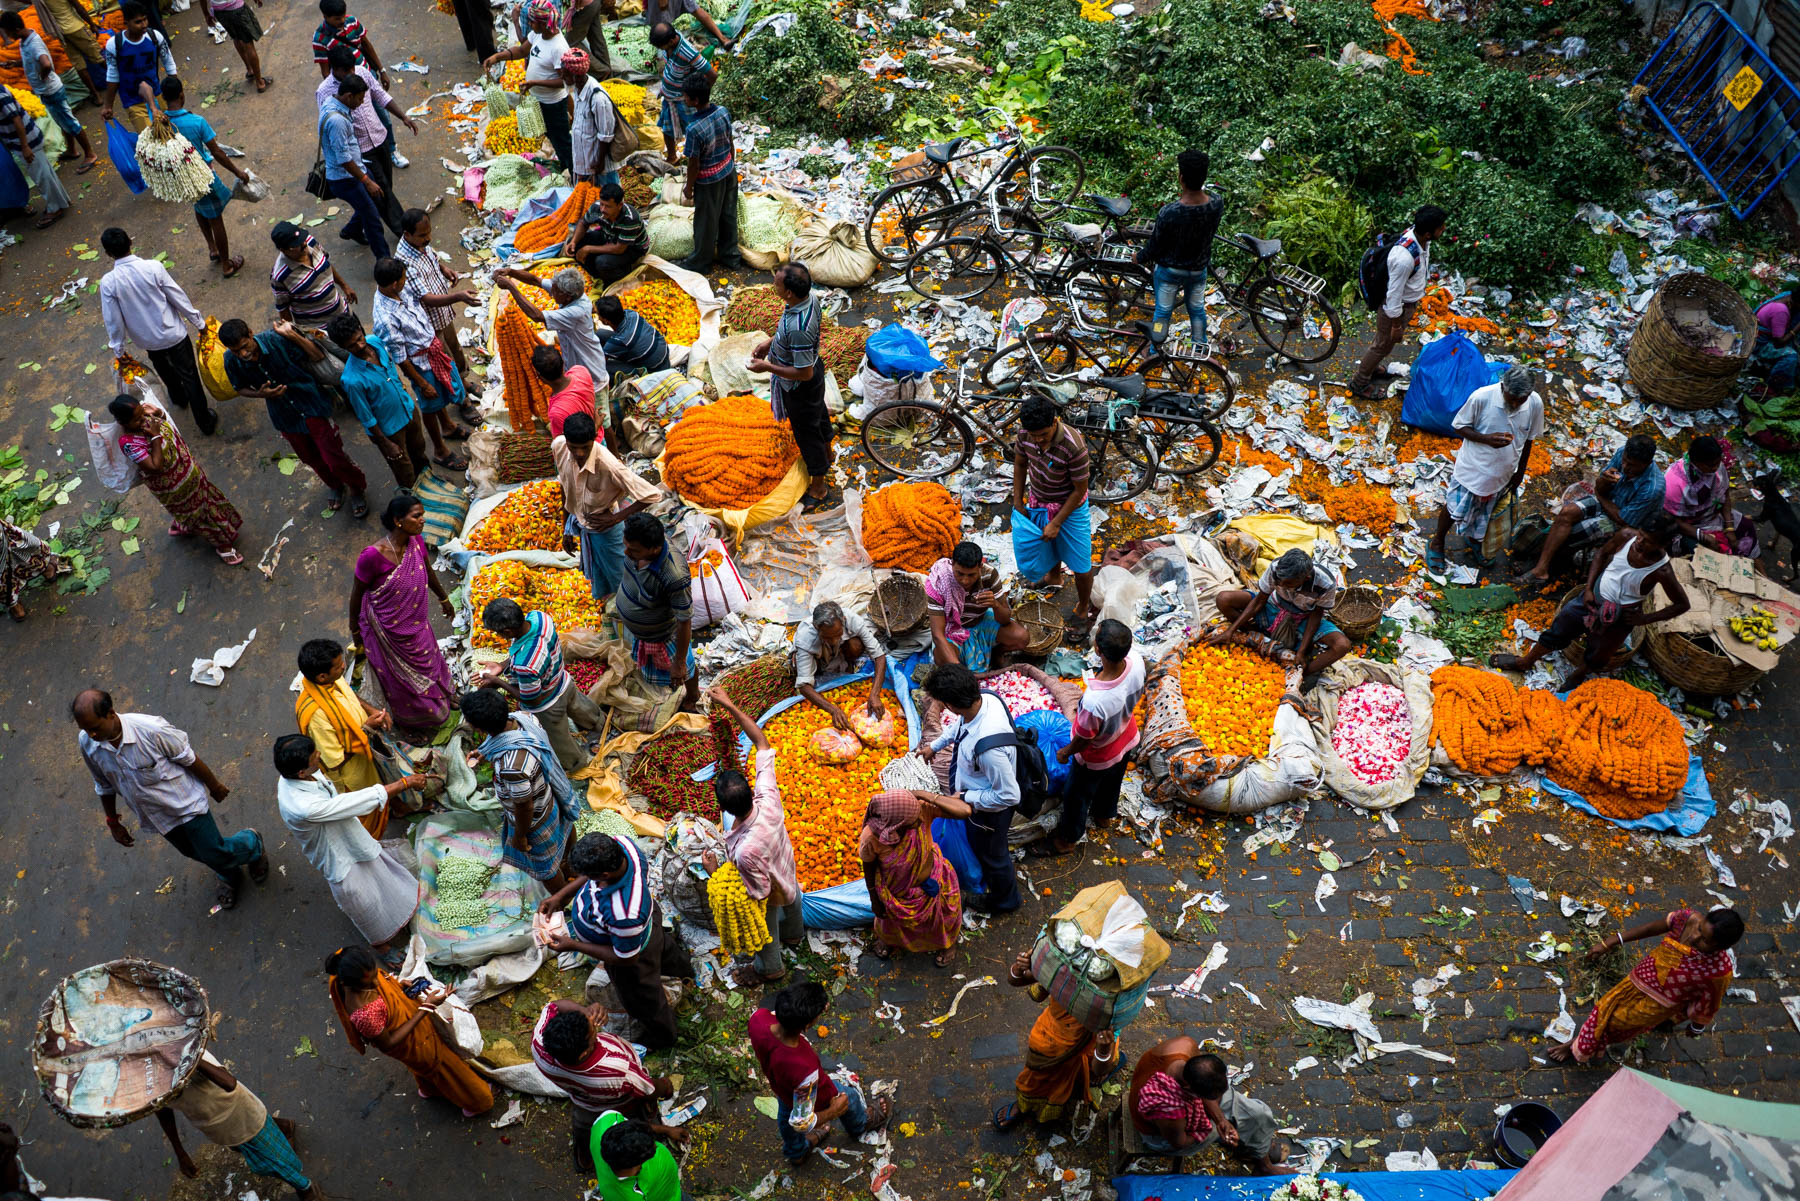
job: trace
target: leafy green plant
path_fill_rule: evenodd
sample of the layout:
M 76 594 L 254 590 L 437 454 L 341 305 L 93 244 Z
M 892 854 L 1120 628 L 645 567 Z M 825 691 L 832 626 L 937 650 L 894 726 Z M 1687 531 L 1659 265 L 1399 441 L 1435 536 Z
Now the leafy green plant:
M 1372 231 L 1373 219 L 1368 209 L 1332 177 L 1320 174 L 1265 195 L 1262 206 L 1266 214 L 1265 233 L 1282 241 L 1285 257 L 1296 265 L 1320 275 L 1333 284 L 1351 278 Z

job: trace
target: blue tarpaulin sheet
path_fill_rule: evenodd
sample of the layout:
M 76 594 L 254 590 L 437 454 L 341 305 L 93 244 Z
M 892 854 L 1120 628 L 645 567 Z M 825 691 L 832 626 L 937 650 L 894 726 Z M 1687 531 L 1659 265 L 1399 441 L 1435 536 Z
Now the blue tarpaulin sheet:
M 1322 1178 L 1340 1181 L 1360 1193 L 1365 1201 L 1480 1201 L 1497 1193 L 1517 1174 L 1509 1170 L 1483 1170 L 1443 1171 L 1323 1173 Z M 1122 1201 L 1267 1201 L 1281 1182 L 1281 1178 L 1266 1177 L 1254 1178 L 1195 1175 L 1118 1176 L 1112 1181 Z
M 1690 751 L 1689 774 L 1682 792 L 1668 809 L 1636 819 L 1625 820 L 1606 817 L 1575 792 L 1556 784 L 1547 777 L 1542 780 L 1544 790 L 1572 806 L 1624 828 L 1672 832 L 1683 837 L 1696 836 L 1716 811 L 1716 804 L 1703 770 L 1701 759 Z

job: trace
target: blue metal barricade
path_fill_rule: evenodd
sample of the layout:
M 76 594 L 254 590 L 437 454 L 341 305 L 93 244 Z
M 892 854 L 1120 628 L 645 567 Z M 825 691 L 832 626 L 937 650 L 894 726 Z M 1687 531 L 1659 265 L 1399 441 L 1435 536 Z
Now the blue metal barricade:
M 1749 34 L 1715 3 L 1696 3 L 1662 42 L 1633 82 L 1644 89 L 1643 99 L 1738 218 L 1746 218 L 1800 160 L 1800 99 L 1793 85 Z

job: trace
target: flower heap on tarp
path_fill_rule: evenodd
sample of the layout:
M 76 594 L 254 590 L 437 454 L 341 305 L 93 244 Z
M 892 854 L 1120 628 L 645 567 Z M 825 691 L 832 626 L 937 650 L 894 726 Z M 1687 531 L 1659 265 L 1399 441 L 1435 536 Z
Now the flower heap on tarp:
M 924 573 L 939 559 L 948 556 L 961 538 L 962 509 L 958 501 L 945 487 L 935 482 L 901 483 L 891 484 L 867 496 L 863 502 L 861 531 L 864 547 L 876 567 Z
M 777 774 L 802 889 L 809 892 L 845 883 L 862 875 L 858 840 L 869 800 L 883 789 L 879 772 L 895 757 L 907 751 L 906 723 L 895 720 L 892 744 L 866 750 L 840 766 L 826 766 L 815 761 L 809 750 L 814 733 L 831 728 L 831 716 L 815 705 L 795 704 L 771 719 L 764 729 L 777 754 Z M 857 682 L 836 687 L 822 694 L 849 712 L 866 706 L 868 683 Z M 884 694 L 884 707 L 896 704 L 890 694 Z
M 1041 711 L 1061 711 L 1058 701 L 1042 683 L 1018 671 L 1008 671 L 981 681 L 981 687 L 998 695 L 1015 721 L 1029 713 Z M 954 712 L 944 708 L 940 717 L 942 732 L 949 732 L 956 729 L 962 719 Z
M 1373 785 L 1386 783 L 1395 778 L 1411 751 L 1412 733 L 1410 710 L 1403 690 L 1385 682 L 1371 681 L 1354 687 L 1339 698 L 1332 735 L 1333 750 L 1349 767 L 1352 774 L 1363 783 Z
M 1595 679 L 1579 685 L 1567 696 L 1565 733 L 1547 772 L 1553 781 L 1579 794 L 1605 816 L 1628 820 L 1663 811 L 1680 794 L 1689 773 L 1689 753 L 1681 723 L 1656 696 L 1617 679 Z
M 1311 1174 L 1303 1174 L 1288 1179 L 1274 1189 L 1268 1196 L 1268 1201 L 1363 1201 L 1362 1194 L 1339 1181 L 1325 1179 Z
M 559 551 L 563 544 L 564 514 L 560 483 L 554 479 L 532 481 L 515 490 L 483 520 L 467 540 L 468 549 L 489 553 L 517 550 Z
M 1286 675 L 1279 665 L 1240 646 L 1211 646 L 1199 641 L 1183 655 L 1181 670 L 1182 695 L 1193 730 L 1213 756 L 1260 757 L 1268 753 L 1273 733 L 1274 719 L 1285 691 Z
M 799 450 L 786 423 L 776 421 L 769 403 L 751 394 L 731 394 L 713 403 L 688 408 L 666 434 L 663 479 L 685 499 L 706 507 L 730 510 L 748 509 L 769 495 L 798 460 Z
M 527 430 L 534 418 L 548 421 L 549 385 L 539 378 L 531 362 L 531 354 L 541 343 L 531 322 L 509 297 L 502 303 L 494 328 L 494 337 L 503 378 L 504 398 L 510 420 L 515 430 Z
M 592 597 L 590 584 L 580 570 L 557 568 L 533 568 L 516 560 L 503 560 L 486 564 L 478 570 L 470 585 L 469 598 L 471 612 L 479 616 L 489 601 L 499 597 L 512 599 L 528 612 L 535 609 L 547 612 L 563 635 L 574 630 L 599 628 L 603 620 L 601 610 Z M 478 620 L 473 623 L 471 642 L 474 647 L 493 650 L 506 650 L 506 640 L 490 631 Z
M 212 169 L 188 139 L 175 129 L 166 114 L 160 112 L 138 139 L 136 154 L 139 169 L 148 188 L 158 199 L 175 203 L 192 204 L 210 191 L 216 179 Z
M 1557 697 L 1542 690 L 1518 690 L 1504 677 L 1490 671 L 1450 664 L 1433 671 L 1433 743 L 1441 744 L 1452 765 L 1478 775 L 1503 775 L 1523 764 L 1540 767 L 1550 759 L 1563 735 L 1565 717 Z
M 483 143 L 486 150 L 493 155 L 511 154 L 528 157 L 541 146 L 543 138 L 527 138 L 518 131 L 516 114 L 508 113 L 489 122 L 483 135 Z
M 624 307 L 639 312 L 671 345 L 691 346 L 699 339 L 700 323 L 698 307 L 693 298 L 675 284 L 665 280 L 654 280 L 631 287 L 620 294 L 619 300 Z
M 576 185 L 562 204 L 552 212 L 523 225 L 514 233 L 514 246 L 520 253 L 531 254 L 560 245 L 567 239 L 573 226 L 599 198 L 599 189 L 590 183 L 582 182 Z

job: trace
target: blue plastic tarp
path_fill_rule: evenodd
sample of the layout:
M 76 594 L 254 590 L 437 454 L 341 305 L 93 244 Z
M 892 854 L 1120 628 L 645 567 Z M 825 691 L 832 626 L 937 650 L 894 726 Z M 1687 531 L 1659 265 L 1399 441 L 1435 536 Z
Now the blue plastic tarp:
M 1580 795 L 1555 783 L 1545 776 L 1542 781 L 1543 788 L 1569 805 L 1613 823 L 1621 828 L 1671 832 L 1684 837 L 1696 836 L 1716 811 L 1716 804 L 1707 781 L 1700 758 L 1690 750 L 1689 774 L 1682 792 L 1668 809 L 1641 818 L 1626 820 L 1612 818 L 1600 813 Z
M 1479 1201 L 1496 1195 L 1517 1173 L 1510 1170 L 1439 1171 L 1322 1173 L 1322 1179 L 1337 1180 L 1361 1194 L 1365 1201 Z M 1283 1178 L 1255 1178 L 1194 1175 L 1135 1175 L 1115 1177 L 1113 1181 L 1120 1201 L 1268 1201 Z
M 568 199 L 574 189 L 567 187 L 559 187 L 533 198 L 517 211 L 514 221 L 507 231 L 493 243 L 493 249 L 501 261 L 516 259 L 522 261 L 558 257 L 561 253 L 561 243 L 553 245 L 533 254 L 519 255 L 515 248 L 514 237 L 523 225 L 552 213 Z
M 880 374 L 889 378 L 898 378 L 929 373 L 943 368 L 943 363 L 932 355 L 928 345 L 920 335 L 905 326 L 896 323 L 885 326 L 869 337 L 864 349 L 871 367 Z

